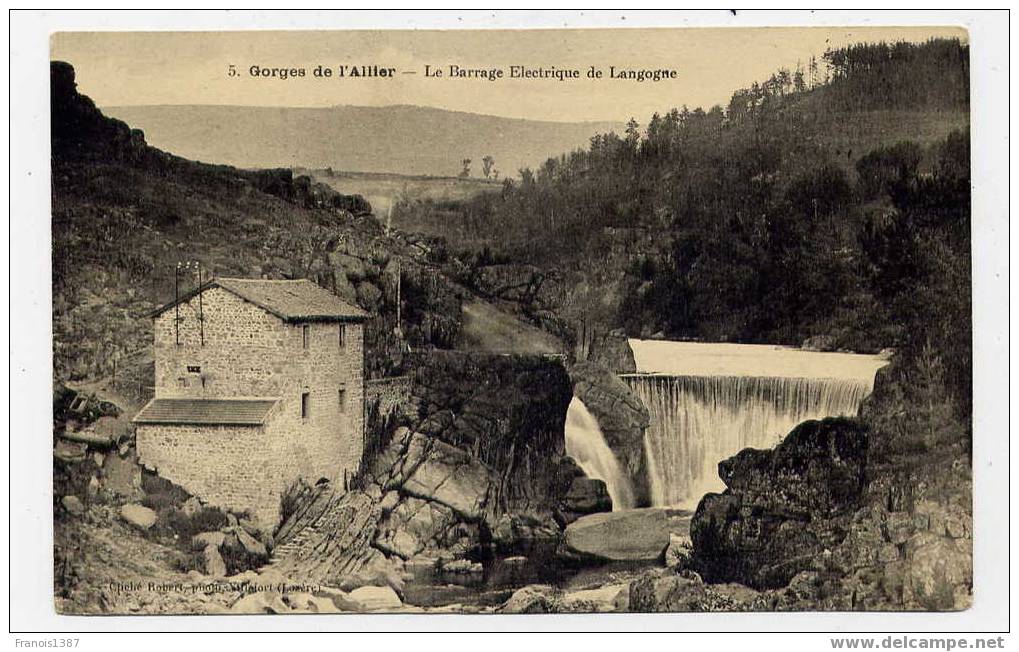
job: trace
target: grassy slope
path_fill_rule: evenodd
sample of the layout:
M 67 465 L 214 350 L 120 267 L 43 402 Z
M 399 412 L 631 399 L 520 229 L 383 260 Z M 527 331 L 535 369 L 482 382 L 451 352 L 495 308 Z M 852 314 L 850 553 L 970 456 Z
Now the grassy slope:
M 499 353 L 523 353 L 544 354 L 561 352 L 562 346 L 558 340 L 548 333 L 525 323 L 490 304 L 484 301 L 477 300 L 465 303 L 463 307 L 464 321 L 464 329 L 463 334 L 464 348 Z
M 391 206 L 396 202 L 421 200 L 444 201 L 462 200 L 481 192 L 498 192 L 502 182 L 474 177 L 470 178 L 355 172 L 335 172 L 331 174 L 324 170 L 299 171 L 305 174 L 310 174 L 315 180 L 328 185 L 337 191 L 346 194 L 359 194 L 369 201 L 380 219 L 385 220 Z M 393 227 L 413 231 L 415 226 L 397 222 L 398 214 L 394 214 Z

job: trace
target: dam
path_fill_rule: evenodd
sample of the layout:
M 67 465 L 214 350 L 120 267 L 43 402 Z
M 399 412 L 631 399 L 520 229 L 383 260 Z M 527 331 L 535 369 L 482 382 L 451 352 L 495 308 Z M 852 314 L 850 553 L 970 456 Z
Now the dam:
M 781 441 L 796 425 L 804 421 L 832 416 L 854 416 L 873 388 L 875 373 L 888 362 L 883 357 L 848 353 L 819 353 L 782 346 L 629 340 L 638 372 L 620 377 L 641 400 L 651 415 L 651 422 L 644 435 L 644 449 L 652 505 L 694 509 L 704 493 L 721 491 L 724 487 L 717 473 L 717 463 L 748 447 L 769 449 Z

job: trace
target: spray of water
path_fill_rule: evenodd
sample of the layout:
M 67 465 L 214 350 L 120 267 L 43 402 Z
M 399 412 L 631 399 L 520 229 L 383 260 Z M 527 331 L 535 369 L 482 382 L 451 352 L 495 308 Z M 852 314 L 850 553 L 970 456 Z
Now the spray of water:
M 624 474 L 616 457 L 607 444 L 597 421 L 580 399 L 574 397 L 569 405 L 566 417 L 565 432 L 566 451 L 577 463 L 589 478 L 603 480 L 611 497 L 614 511 L 634 507 L 634 491 L 629 478 Z

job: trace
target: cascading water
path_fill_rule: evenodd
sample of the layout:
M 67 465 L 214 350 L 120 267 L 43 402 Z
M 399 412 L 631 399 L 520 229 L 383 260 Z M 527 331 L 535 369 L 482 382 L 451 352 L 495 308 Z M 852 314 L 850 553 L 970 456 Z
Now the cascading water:
M 634 507 L 634 493 L 630 480 L 623 472 L 618 461 L 606 442 L 596 419 L 581 400 L 574 396 L 568 407 L 565 426 L 565 444 L 567 454 L 573 458 L 589 478 L 596 479 L 604 481 L 612 501 L 613 511 Z
M 806 420 L 856 414 L 863 399 L 872 391 L 874 372 L 886 362 L 874 356 L 821 353 L 754 345 L 704 344 L 631 340 L 639 373 L 621 377 L 649 409 L 652 424 L 645 432 L 644 442 L 652 504 L 659 506 L 681 506 L 692 510 L 705 493 L 722 490 L 723 485 L 717 474 L 717 463 L 748 447 L 763 448 L 773 447 L 798 424 Z

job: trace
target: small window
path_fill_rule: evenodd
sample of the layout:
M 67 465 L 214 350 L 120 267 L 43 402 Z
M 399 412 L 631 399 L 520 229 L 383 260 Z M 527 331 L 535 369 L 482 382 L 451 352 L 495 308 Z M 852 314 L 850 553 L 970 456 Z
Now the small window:
M 190 373 L 200 373 L 201 371 L 201 366 L 199 365 L 187 365 L 187 372 Z
M 338 327 L 338 345 L 340 349 L 345 349 L 345 327 L 342 323 Z
M 176 380 L 178 380 L 178 386 L 181 388 L 187 388 L 189 385 L 188 379 L 185 377 L 180 377 Z
M 338 390 L 338 409 L 340 413 L 346 413 L 346 391 L 343 387 Z
M 306 324 L 302 326 L 303 348 L 307 350 L 310 346 L 310 326 Z
M 301 415 L 302 419 L 307 419 L 310 415 L 310 392 L 304 392 L 301 396 Z

